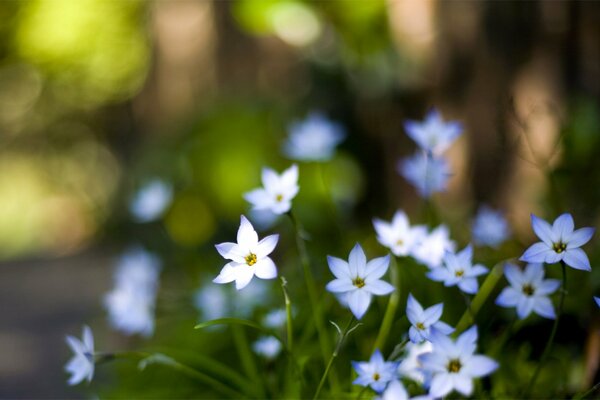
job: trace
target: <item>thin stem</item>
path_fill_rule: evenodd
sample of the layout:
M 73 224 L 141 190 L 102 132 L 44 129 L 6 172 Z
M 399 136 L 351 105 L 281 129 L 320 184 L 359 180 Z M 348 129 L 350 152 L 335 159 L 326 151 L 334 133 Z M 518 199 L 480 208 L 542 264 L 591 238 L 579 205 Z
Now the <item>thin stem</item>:
M 390 296 L 388 303 L 381 326 L 373 347 L 373 352 L 377 349 L 382 349 L 385 345 L 388 336 L 392 326 L 400 298 L 401 291 L 398 267 L 396 263 L 396 258 L 392 257 L 390 272 L 390 275 L 392 284 L 396 289 Z
M 331 220 L 335 228 L 338 239 L 342 240 L 342 230 L 339 223 L 339 219 L 337 218 L 337 214 L 335 202 L 333 196 L 331 192 L 331 186 L 326 178 L 324 167 L 323 163 L 317 162 L 316 165 L 319 174 L 324 196 L 328 199 L 326 201 Z
M 288 350 L 291 354 L 293 351 L 293 331 L 292 310 L 291 303 L 287 289 L 287 281 L 285 277 L 281 276 L 281 284 L 282 290 L 284 297 L 286 313 L 287 327 L 286 326 L 287 332 L 287 344 Z
M 318 398 L 318 397 L 331 368 L 335 359 L 338 355 L 342 345 L 345 339 L 350 331 L 350 327 L 355 320 L 355 316 L 352 316 L 344 330 L 340 334 L 340 336 L 337 345 L 330 358 L 328 362 L 325 370 L 322 376 L 314 396 L 313 400 Z
M 471 318 L 472 323 L 475 323 L 475 315 L 472 308 L 471 301 L 469 295 L 461 290 L 461 294 L 463 297 L 465 301 L 466 309 L 469 314 Z
M 542 368 L 546 361 L 552 349 L 553 344 L 559 323 L 562 312 L 566 291 L 567 282 L 566 267 L 564 261 L 561 261 L 562 277 L 562 287 L 560 293 L 561 293 L 557 313 L 550 336 L 546 344 L 544 351 L 540 360 L 531 378 L 527 388 L 525 392 L 524 397 L 529 397 L 529 396 L 534 385 Z
M 579 400 L 584 399 L 598 389 L 600 389 L 600 382 L 598 382 L 591 388 L 587 391 L 582 394 L 578 394 L 573 397 L 573 400 Z

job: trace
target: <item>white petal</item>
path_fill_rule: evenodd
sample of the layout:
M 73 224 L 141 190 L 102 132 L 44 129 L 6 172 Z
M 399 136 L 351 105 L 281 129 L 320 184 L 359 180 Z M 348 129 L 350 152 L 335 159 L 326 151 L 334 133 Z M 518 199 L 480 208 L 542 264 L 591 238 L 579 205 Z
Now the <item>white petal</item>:
M 550 247 L 553 241 L 553 236 L 552 227 L 549 223 L 531 213 L 531 221 L 532 227 L 537 236 L 546 244 Z
M 83 343 L 86 349 L 86 351 L 93 354 L 94 350 L 94 342 L 93 335 L 92 331 L 90 327 L 86 325 L 83 329 L 83 336 L 82 334 Z
M 475 355 L 470 358 L 468 363 L 463 367 L 463 371 L 466 375 L 477 378 L 485 376 L 490 374 L 495 371 L 498 367 L 498 363 L 492 359 L 486 356 L 480 355 Z
M 241 290 L 249 284 L 252 279 L 254 275 L 254 268 L 249 266 L 243 266 L 236 268 L 238 269 L 235 281 L 237 290 Z
M 548 297 L 536 297 L 534 303 L 533 308 L 534 312 L 543 317 L 550 319 L 555 319 L 556 317 L 555 311 L 553 305 L 551 301 Z
M 213 279 L 214 283 L 222 284 L 231 282 L 236 280 L 238 269 L 237 264 L 233 263 L 228 263 L 223 267 L 221 271 L 217 277 Z M 244 267 L 242 264 L 242 268 Z
M 270 193 L 277 190 L 280 185 L 280 179 L 278 174 L 272 169 L 266 167 L 262 169 L 262 182 L 264 187 L 266 191 Z
M 244 263 L 247 250 L 242 249 L 237 243 L 226 242 L 215 245 L 216 249 L 223 258 L 235 261 L 239 263 Z
M 274 279 L 277 275 L 277 270 L 275 265 L 273 261 L 268 257 L 259 260 L 254 266 L 254 273 L 258 278 L 263 279 Z
M 69 346 L 74 353 L 77 354 L 81 354 L 85 353 L 86 349 L 84 343 L 83 343 L 78 339 L 70 335 L 66 335 L 66 341 Z
M 240 246 L 246 248 L 253 248 L 257 245 L 258 241 L 258 236 L 252 225 L 245 216 L 242 215 L 240 219 L 240 226 L 238 230 L 237 237 L 237 241 Z
M 352 279 L 348 263 L 345 261 L 336 257 L 331 256 L 327 256 L 327 259 L 329 267 L 334 276 L 339 279 Z
M 262 188 L 258 188 L 244 194 L 243 197 L 245 200 L 252 204 L 253 208 L 257 210 L 262 210 L 270 207 L 272 203 L 272 196 Z
M 432 280 L 435 281 L 444 281 L 448 278 L 449 274 L 448 270 L 446 268 L 442 267 L 432 268 L 427 274 L 427 277 Z
M 396 289 L 392 285 L 384 281 L 380 280 L 375 280 L 366 283 L 365 287 L 363 289 L 375 295 L 386 295 L 391 293 Z
M 386 272 L 389 266 L 390 260 L 390 256 L 388 255 L 383 257 L 375 258 L 368 262 L 366 266 L 366 273 L 364 277 L 366 282 L 368 282 L 372 280 L 376 280 L 382 277 Z
M 463 374 L 455 374 L 453 377 L 454 387 L 457 391 L 466 396 L 471 396 L 473 389 L 473 384 L 472 379 L 467 376 Z
M 349 307 L 352 312 L 357 319 L 361 319 L 363 317 L 369 306 L 371 301 L 371 295 L 369 292 L 362 290 L 356 290 L 349 293 L 348 297 L 348 301 Z
M 364 277 L 364 274 L 366 266 L 366 257 L 364 252 L 361 246 L 357 242 L 349 254 L 349 264 L 351 276 L 355 277 L 356 276 Z
M 512 287 L 505 287 L 498 297 L 495 302 L 498 305 L 504 307 L 515 307 L 518 303 L 519 300 L 522 296 L 522 294 Z
M 326 286 L 326 290 L 335 293 L 342 293 L 356 290 L 357 289 L 349 279 L 336 279 L 329 282 Z
M 487 273 L 488 272 L 488 268 L 484 267 L 483 265 L 477 264 L 475 265 L 474 265 L 468 273 L 469 278 L 470 277 L 474 277 L 482 275 Z
M 281 182 L 283 186 L 288 187 L 292 187 L 297 185 L 298 179 L 298 166 L 294 163 L 290 168 L 286 169 L 281 175 Z
M 262 239 L 257 245 L 254 249 L 256 256 L 260 259 L 265 257 L 269 255 L 274 249 L 278 243 L 279 235 L 275 234 L 276 235 L 270 235 Z

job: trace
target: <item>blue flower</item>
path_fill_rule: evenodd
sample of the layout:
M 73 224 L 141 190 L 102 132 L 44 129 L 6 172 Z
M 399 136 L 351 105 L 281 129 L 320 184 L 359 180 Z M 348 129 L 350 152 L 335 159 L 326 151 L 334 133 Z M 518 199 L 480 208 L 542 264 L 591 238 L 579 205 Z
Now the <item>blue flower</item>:
M 449 252 L 444 256 L 444 266 L 431 269 L 427 275 L 431 280 L 438 281 L 443 281 L 445 286 L 449 287 L 457 285 L 461 291 L 471 294 L 477 293 L 478 289 L 478 283 L 476 277 L 487 273 L 488 269 L 480 264 L 472 265 L 472 246 L 470 245 L 463 250 L 456 254 Z
M 377 240 L 384 246 L 390 249 L 393 254 L 397 256 L 406 256 L 412 251 L 427 234 L 427 228 L 422 225 L 411 227 L 407 215 L 402 211 L 398 209 L 390 223 L 376 218 L 372 221 L 377 234 Z
M 600 297 L 595 297 L 594 295 L 594 299 L 596 303 L 598 306 L 599 308 L 600 306 Z
M 544 220 L 537 217 L 533 214 L 531 216 L 532 228 L 536 234 L 542 241 L 534 244 L 527 249 L 519 260 L 530 263 L 540 263 L 544 262 L 550 264 L 556 263 L 562 261 L 574 269 L 589 271 L 591 270 L 590 263 L 588 258 L 584 251 L 579 248 L 590 240 L 596 229 L 588 227 L 579 229 L 574 231 L 574 224 L 572 216 L 568 213 L 564 213 L 557 218 L 552 225 Z
M 421 197 L 428 198 L 434 193 L 446 190 L 448 180 L 451 175 L 449 167 L 445 158 L 435 156 L 418 152 L 411 157 L 401 160 L 398 166 L 398 172 L 410 183 L 416 187 Z
M 463 127 L 459 122 L 454 121 L 444 122 L 440 114 L 437 110 L 433 109 L 426 116 L 423 122 L 409 120 L 405 121 L 404 126 L 408 136 L 416 142 L 419 147 L 427 152 L 439 154 L 447 149 L 458 136 L 462 133 Z
M 291 124 L 289 136 L 283 148 L 285 154 L 291 159 L 303 161 L 326 161 L 332 158 L 336 147 L 345 137 L 345 133 L 342 126 L 329 120 L 323 115 L 319 113 L 311 113 L 305 120 Z
M 444 225 L 440 225 L 431 231 L 431 233 L 425 235 L 413 250 L 411 255 L 419 262 L 431 269 L 441 266 L 444 256 L 447 251 L 455 251 L 455 243 L 450 238 L 450 234 L 448 228 Z
M 429 336 L 432 330 L 436 329 L 440 331 L 444 334 L 448 334 L 452 333 L 454 329 L 445 323 L 440 321 L 439 320 L 443 312 L 443 304 L 441 303 L 437 304 L 426 309 L 423 309 L 419 302 L 409 293 L 407 303 L 406 314 L 411 324 L 409 331 L 409 336 L 412 343 L 420 343 L 424 341 L 429 340 Z
M 542 264 L 528 264 L 525 271 L 521 271 L 517 266 L 510 264 L 506 264 L 504 268 L 505 275 L 511 286 L 505 288 L 496 300 L 496 304 L 503 307 L 516 307 L 519 318 L 524 320 L 532 311 L 545 318 L 556 319 L 554 308 L 551 301 L 548 296 L 553 293 L 560 287 L 560 280 L 550 279 L 544 280 L 544 270 Z
M 485 245 L 495 248 L 505 241 L 509 235 L 509 227 L 507 222 L 502 213 L 494 210 L 486 206 L 482 206 L 478 212 L 472 226 L 472 235 L 474 244 Z
M 386 387 L 388 383 L 397 378 L 397 370 L 399 363 L 397 362 L 386 362 L 383 357 L 380 351 L 377 348 L 368 362 L 360 362 L 352 361 L 353 367 L 359 376 L 354 380 L 353 384 L 364 386 L 369 386 L 376 392 L 381 393 Z
M 84 326 L 82 340 L 81 340 L 69 335 L 66 337 L 67 343 L 75 355 L 70 360 L 65 367 L 65 370 L 71 374 L 71 376 L 67 383 L 70 385 L 75 385 L 86 379 L 90 382 L 93 379 L 95 362 L 94 359 L 94 340 L 92 332 L 88 326 Z
M 131 213 L 138 222 L 149 222 L 154 220 L 161 216 L 166 208 L 170 205 L 173 195 L 172 187 L 167 183 L 160 180 L 152 180 L 138 191 L 131 201 L 129 207 Z

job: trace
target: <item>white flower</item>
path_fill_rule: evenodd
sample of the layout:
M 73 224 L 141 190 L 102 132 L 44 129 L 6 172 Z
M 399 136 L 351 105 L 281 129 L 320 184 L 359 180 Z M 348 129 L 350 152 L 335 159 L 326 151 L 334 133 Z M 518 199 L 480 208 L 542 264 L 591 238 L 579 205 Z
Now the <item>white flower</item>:
M 428 113 L 423 122 L 409 120 L 405 121 L 404 126 L 408 136 L 415 141 L 420 148 L 426 151 L 438 154 L 446 150 L 458 136 L 462 133 L 463 127 L 459 122 L 452 121 L 448 122 L 444 122 L 440 114 L 437 110 L 433 109 Z
M 411 342 L 418 343 L 429 340 L 429 336 L 432 330 L 436 329 L 446 335 L 452 333 L 454 329 L 444 322 L 439 321 L 443 312 L 443 304 L 439 303 L 424 310 L 418 301 L 409 293 L 406 310 L 406 314 L 411 324 L 409 331 L 409 335 Z
M 509 227 L 507 222 L 501 212 L 492 209 L 486 206 L 482 206 L 478 212 L 472 226 L 472 235 L 474 244 L 485 245 L 496 248 L 509 237 Z
M 554 308 L 552 303 L 548 296 L 553 293 L 560 287 L 560 280 L 550 279 L 544 280 L 544 270 L 542 264 L 528 264 L 525 271 L 521 271 L 517 266 L 510 264 L 506 264 L 504 268 L 504 273 L 511 286 L 504 288 L 496 301 L 496 304 L 503 307 L 516 307 L 519 318 L 524 319 L 533 311 L 539 315 L 546 318 L 552 319 L 556 318 Z
M 274 329 L 279 328 L 285 325 L 287 321 L 287 314 L 285 309 L 277 309 L 272 311 L 271 311 L 266 315 L 264 316 L 263 321 L 263 325 L 268 328 Z
M 477 343 L 477 330 L 475 326 L 458 336 L 456 342 L 437 331 L 432 333 L 431 337 L 433 346 L 433 352 L 421 355 L 420 359 L 424 368 L 433 374 L 429 395 L 435 398 L 444 397 L 454 390 L 465 396 L 470 396 L 473 391 L 473 378 L 479 378 L 490 374 L 496 370 L 498 366 L 497 362 L 486 356 L 474 354 Z
M 154 331 L 154 310 L 158 286 L 158 281 L 160 269 L 160 262 L 157 257 L 137 247 L 125 254 L 121 259 L 114 274 L 115 286 L 104 298 L 104 304 L 109 314 L 109 321 L 112 327 L 129 335 L 136 333 L 149 337 Z
M 303 121 L 291 124 L 289 136 L 284 145 L 284 152 L 289 158 L 304 161 L 326 161 L 332 158 L 336 147 L 345 137 L 344 129 L 338 124 L 331 121 L 319 113 L 312 113 Z
M 408 218 L 404 212 L 399 210 L 395 213 L 391 223 L 375 218 L 373 224 L 377 234 L 377 239 L 379 243 L 391 250 L 394 255 L 399 256 L 407 256 L 413 249 L 427 234 L 427 228 L 424 226 L 417 226 L 411 227 Z
M 154 220 L 161 216 L 164 211 L 169 205 L 171 203 L 173 192 L 172 187 L 168 184 L 159 180 L 153 180 L 140 189 L 131 201 L 129 207 L 132 214 L 138 222 L 149 222 Z
M 225 259 L 232 260 L 223 267 L 220 273 L 212 282 L 222 284 L 236 281 L 236 289 L 240 290 L 249 284 L 255 274 L 260 279 L 274 279 L 277 275 L 277 270 L 275 265 L 272 260 L 268 256 L 274 249 L 278 241 L 279 235 L 271 235 L 266 237 L 259 242 L 257 234 L 249 221 L 242 215 L 239 229 L 237 235 L 237 243 L 226 242 L 216 245 L 216 249 Z
M 64 369 L 72 375 L 68 381 L 68 385 L 75 385 L 86 379 L 91 383 L 94 373 L 94 341 L 92 331 L 88 326 L 84 326 L 83 330 L 82 341 L 72 336 L 68 335 L 66 338 L 67 343 L 74 353 L 74 355 L 66 365 Z
M 282 346 L 279 340 L 272 336 L 263 336 L 253 343 L 252 347 L 255 353 L 267 359 L 273 359 L 277 357 L 281 350 Z
M 400 363 L 398 369 L 398 373 L 400 376 L 408 378 L 422 385 L 426 385 L 430 380 L 430 376 L 427 376 L 422 367 L 422 365 L 418 358 L 421 355 L 432 351 L 433 347 L 430 341 L 425 341 L 421 343 L 408 342 L 405 347 L 406 353 L 405 358 Z
M 361 319 L 367 310 L 370 304 L 372 295 L 387 295 L 393 291 L 394 287 L 388 283 L 379 279 L 386 273 L 389 266 L 390 256 L 376 258 L 368 262 L 361 246 L 357 243 L 351 251 L 348 262 L 332 256 L 327 257 L 330 270 L 336 278 L 327 284 L 326 289 L 334 294 L 341 293 L 346 293 L 346 298 L 350 309 L 357 319 Z
M 430 396 L 426 395 L 413 397 L 409 397 L 409 395 L 404 386 L 400 380 L 397 379 L 390 382 L 381 397 L 377 397 L 376 400 L 433 400 Z
M 429 234 L 424 236 L 411 253 L 415 259 L 429 268 L 436 268 L 441 266 L 444 256 L 447 251 L 454 251 L 455 247 L 455 243 L 450 240 L 448 228 L 444 225 L 440 225 Z
M 471 294 L 477 293 L 478 289 L 478 283 L 476 277 L 483 274 L 487 273 L 488 269 L 480 264 L 472 265 L 472 246 L 470 245 L 457 254 L 449 252 L 444 256 L 444 266 L 430 270 L 427 275 L 431 279 L 435 281 L 443 281 L 445 286 L 449 287 L 457 285 L 461 291 Z
M 398 163 L 398 172 L 410 183 L 416 188 L 421 197 L 428 198 L 434 193 L 446 190 L 448 181 L 451 175 L 447 160 L 441 157 L 419 152 L 410 157 L 402 160 Z
M 369 386 L 376 392 L 380 393 L 384 390 L 388 383 L 395 379 L 396 379 L 396 371 L 398 366 L 398 362 L 386 362 L 383 357 L 380 351 L 377 348 L 368 362 L 360 362 L 352 361 L 353 367 L 359 376 L 355 380 L 353 384 L 364 386 Z
M 294 164 L 280 175 L 270 168 L 263 168 L 262 173 L 262 179 L 263 187 L 255 189 L 245 194 L 244 197 L 252 205 L 255 210 L 268 210 L 276 214 L 282 214 L 288 212 L 291 208 L 291 200 L 295 197 L 299 190 L 298 181 L 298 167 Z

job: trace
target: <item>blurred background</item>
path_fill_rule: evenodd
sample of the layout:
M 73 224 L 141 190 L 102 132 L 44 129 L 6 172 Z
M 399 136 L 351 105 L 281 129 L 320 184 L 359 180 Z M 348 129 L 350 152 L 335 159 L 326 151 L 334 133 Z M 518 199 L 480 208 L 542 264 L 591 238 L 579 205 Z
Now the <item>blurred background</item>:
M 415 147 L 401 126 L 406 118 L 419 120 L 435 105 L 446 119 L 463 121 L 465 132 L 449 151 L 453 174 L 448 191 L 435 197 L 438 221 L 446 222 L 460 249 L 469 242 L 469 222 L 480 203 L 504 210 L 516 237 L 501 255 L 480 254 L 490 260 L 517 256 L 533 239 L 529 223 L 530 212 L 552 219 L 564 210 L 573 213 L 577 226 L 599 226 L 600 188 L 600 2 L 488 2 L 417 0 L 321 1 L 177 1 L 31 0 L 0 3 L 0 331 L 0 398 L 88 396 L 89 387 L 68 388 L 63 366 L 71 355 L 63 336 L 79 334 L 84 323 L 93 326 L 99 349 L 138 348 L 146 342 L 109 331 L 101 299 L 111 288 L 115 262 L 126 249 L 139 245 L 161 256 L 162 270 L 154 346 L 178 346 L 183 353 L 202 349 L 212 339 L 182 333 L 199 319 L 192 293 L 215 276 L 223 265 L 212 244 L 230 240 L 248 207 L 241 194 L 260 185 L 260 169 L 264 164 L 281 171 L 292 163 L 280 154 L 289 124 L 317 110 L 344 126 L 348 136 L 333 160 L 325 165 L 301 164 L 300 194 L 293 204 L 318 245 L 313 248 L 317 280 L 328 280 L 324 256 L 331 253 L 344 258 L 356 239 L 366 244 L 370 258 L 385 251 L 375 243 L 371 217 L 389 218 L 397 208 L 404 208 L 419 223 L 421 200 L 395 169 L 399 158 L 412 154 Z M 578 361 L 581 367 L 565 380 L 577 387 L 593 379 L 598 367 L 600 315 L 591 302 L 576 298 L 567 300 L 568 317 L 559 337 L 559 351 Z M 164 211 L 150 221 L 131 213 L 140 190 L 155 180 L 163 183 Z M 106 395 L 144 394 L 140 381 L 128 381 L 117 370 L 99 367 L 98 384 Z M 593 273 L 576 275 L 572 281 L 587 297 L 600 294 L 600 249 L 597 238 L 588 247 Z M 277 229 L 292 250 L 280 256 L 283 268 L 294 263 L 293 232 L 287 220 Z M 545 337 L 545 321 L 522 337 Z M 342 236 L 334 236 L 333 219 L 338 220 Z M 162 392 L 182 396 L 194 392 Z M 159 388 L 147 391 L 160 398 Z

